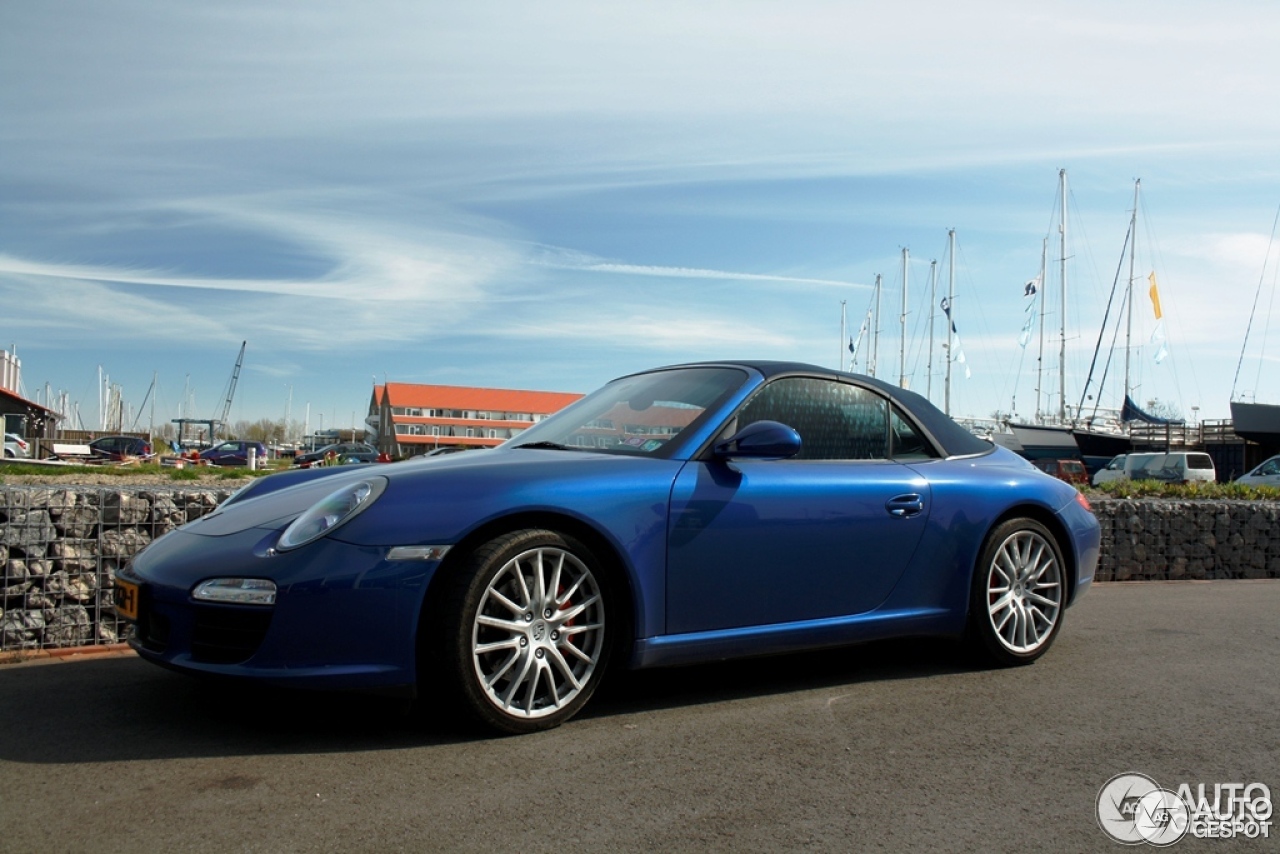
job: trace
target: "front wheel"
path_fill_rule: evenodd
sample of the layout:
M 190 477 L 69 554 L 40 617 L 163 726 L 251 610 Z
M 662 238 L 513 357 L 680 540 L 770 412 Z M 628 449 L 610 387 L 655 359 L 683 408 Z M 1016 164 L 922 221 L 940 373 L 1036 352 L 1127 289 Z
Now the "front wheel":
M 970 638 L 973 645 L 989 659 L 1000 665 L 1028 664 L 1044 654 L 1053 642 L 1061 626 L 1066 592 L 1064 562 L 1056 539 L 1042 524 L 1031 519 L 1011 519 L 996 527 L 988 537 L 976 568 L 970 599 Z
M 591 551 L 575 539 L 550 530 L 530 529 L 499 536 L 471 553 L 455 577 L 439 614 L 444 671 L 471 718 L 504 732 L 521 733 L 553 728 L 569 719 L 587 702 L 602 678 L 607 663 L 611 637 L 607 613 L 613 605 L 602 568 Z

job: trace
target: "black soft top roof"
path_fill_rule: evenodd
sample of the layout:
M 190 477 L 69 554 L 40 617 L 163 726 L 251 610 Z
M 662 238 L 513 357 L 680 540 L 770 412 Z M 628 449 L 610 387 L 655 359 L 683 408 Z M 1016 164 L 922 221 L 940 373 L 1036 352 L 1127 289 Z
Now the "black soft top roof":
M 724 361 L 697 363 L 672 367 L 713 366 L 737 366 L 755 370 L 767 379 L 787 375 L 801 375 L 850 381 L 876 390 L 892 400 L 917 421 L 939 446 L 946 456 L 972 456 L 991 452 L 995 446 L 962 427 L 921 395 L 873 377 L 834 370 L 805 363 L 762 360 L 728 360 Z

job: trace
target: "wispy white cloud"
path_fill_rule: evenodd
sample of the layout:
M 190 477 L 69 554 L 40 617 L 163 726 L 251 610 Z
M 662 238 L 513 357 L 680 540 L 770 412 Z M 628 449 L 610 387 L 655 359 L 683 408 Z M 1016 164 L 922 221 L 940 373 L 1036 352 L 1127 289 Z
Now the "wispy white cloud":
M 677 280 L 704 279 L 775 284 L 779 283 L 813 285 L 846 289 L 871 289 L 871 285 L 838 280 L 724 270 L 627 263 L 596 258 L 588 254 L 571 250 L 540 246 L 540 250 L 531 259 L 532 263 L 549 268 L 597 273 L 664 278 Z
M 582 322 L 582 318 L 548 319 L 535 322 L 511 321 L 499 324 L 493 331 L 503 337 L 552 341 L 590 341 L 609 344 L 632 350 L 676 351 L 720 354 L 743 351 L 748 347 L 754 353 L 779 351 L 796 345 L 796 339 L 760 324 L 699 314 L 677 317 L 660 317 L 628 312 L 623 318 L 609 312 L 596 312 L 589 322 Z

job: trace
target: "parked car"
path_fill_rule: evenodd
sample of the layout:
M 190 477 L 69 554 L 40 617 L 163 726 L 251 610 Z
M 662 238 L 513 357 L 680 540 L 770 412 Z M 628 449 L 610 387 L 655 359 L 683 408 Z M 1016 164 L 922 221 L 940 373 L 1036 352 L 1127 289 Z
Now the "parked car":
M 378 451 L 372 446 L 362 443 L 337 443 L 322 447 L 314 451 L 298 454 L 294 458 L 295 466 L 302 468 L 308 468 L 317 462 L 326 460 L 331 452 L 340 463 L 359 462 L 376 462 L 378 457 Z
M 117 435 L 101 437 L 88 443 L 94 457 L 102 459 L 121 460 L 132 458 L 144 458 L 152 456 L 152 447 L 149 441 L 138 437 L 130 436 Z
M 6 432 L 4 435 L 4 447 L 3 454 L 5 458 L 28 458 L 31 456 L 29 443 L 19 435 Z
M 1070 459 L 1039 459 L 1031 461 L 1034 466 L 1044 472 L 1068 483 L 1084 485 L 1089 484 L 1089 477 L 1086 469 L 1082 461 Z
M 880 380 L 790 362 L 726 362 L 674 366 L 621 377 L 494 449 L 380 466 L 335 466 L 282 472 L 254 481 L 212 513 L 154 541 L 116 574 L 116 611 L 133 625 L 128 642 L 146 660 L 177 670 L 297 687 L 396 690 L 504 732 L 530 732 L 564 723 L 587 702 L 609 667 L 657 667 L 917 635 L 963 638 L 995 665 L 1027 665 L 1046 652 L 1062 628 L 1065 611 L 1090 585 L 1099 556 L 1100 526 L 1082 493 L 957 425 L 923 397 Z
M 1236 483 L 1258 486 L 1275 486 L 1280 487 L 1280 454 L 1268 459 L 1246 474 L 1236 479 Z
M 1205 452 L 1170 452 L 1162 454 L 1155 454 L 1150 458 L 1143 461 L 1142 467 L 1131 475 L 1132 479 L 1147 479 L 1171 483 L 1216 482 L 1216 471 L 1212 458 Z
M 1094 473 L 1091 483 L 1096 486 L 1108 482 L 1125 478 L 1132 479 L 1136 478 L 1134 472 L 1141 470 L 1145 463 L 1161 454 L 1142 452 L 1116 455 L 1106 466 Z
M 264 443 L 239 440 L 229 440 L 200 452 L 200 458 L 219 466 L 247 466 L 250 449 L 254 451 L 256 461 L 263 462 L 268 459 L 268 452 Z

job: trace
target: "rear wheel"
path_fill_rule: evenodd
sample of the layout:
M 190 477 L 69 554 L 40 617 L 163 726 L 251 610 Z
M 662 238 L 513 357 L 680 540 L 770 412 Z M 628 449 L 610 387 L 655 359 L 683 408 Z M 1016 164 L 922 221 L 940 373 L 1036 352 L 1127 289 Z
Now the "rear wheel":
M 571 537 L 550 530 L 532 529 L 502 535 L 472 552 L 454 579 L 439 615 L 444 673 L 468 717 L 505 732 L 520 733 L 552 728 L 568 720 L 586 703 L 605 674 L 611 638 L 607 613 L 613 604 L 601 566 L 589 549 Z
M 1066 592 L 1064 561 L 1056 539 L 1042 524 L 1031 519 L 1020 518 L 1006 521 L 993 530 L 984 546 L 974 577 L 970 602 L 970 638 L 973 645 L 989 659 L 1000 665 L 1028 664 L 1044 654 L 1053 642 L 1061 626 Z

